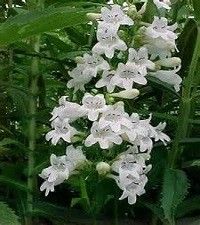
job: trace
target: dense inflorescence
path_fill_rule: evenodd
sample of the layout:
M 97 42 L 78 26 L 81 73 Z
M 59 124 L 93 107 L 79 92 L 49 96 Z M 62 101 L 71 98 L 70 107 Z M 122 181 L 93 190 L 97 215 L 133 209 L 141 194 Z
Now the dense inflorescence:
M 52 112 L 51 125 L 53 129 L 46 134 L 46 141 L 50 140 L 54 146 L 62 140 L 68 143 L 72 143 L 75 137 L 81 133 L 72 124 L 79 119 L 86 120 L 92 125 L 86 128 L 91 131 L 82 141 L 83 145 L 88 148 L 96 144 L 102 149 L 109 149 L 122 144 L 126 145 L 126 150 L 117 155 L 111 162 L 96 162 L 96 169 L 99 174 L 115 180 L 118 186 L 123 192 L 120 200 L 127 198 L 130 205 L 136 203 L 136 197 L 145 193 L 145 186 L 148 180 L 147 174 L 151 169 L 151 165 L 147 165 L 147 162 L 150 158 L 154 142 L 160 141 L 165 145 L 171 140 L 163 131 L 167 123 L 160 123 L 156 126 L 151 125 L 151 115 L 146 119 L 142 119 L 138 114 L 133 112 L 130 116 L 125 110 L 125 103 L 122 101 L 115 102 L 109 101 L 109 97 L 118 97 L 124 99 L 133 99 L 139 95 L 138 87 L 146 85 L 148 81 L 147 77 L 152 76 L 172 86 L 176 91 L 180 91 L 181 77 L 176 73 L 180 70 L 181 64 L 181 59 L 171 56 L 177 49 L 175 42 L 178 36 L 175 32 L 178 24 L 170 25 L 166 17 L 154 17 L 152 24 L 143 23 L 137 21 L 137 35 L 140 35 L 140 46 L 135 47 L 133 42 L 129 45 L 120 35 L 123 27 L 131 27 L 135 25 L 134 18 L 135 14 L 141 14 L 145 12 L 145 3 L 140 11 L 136 11 L 131 15 L 130 11 L 132 6 L 111 4 L 106 7 L 102 7 L 100 15 L 92 14 L 87 16 L 97 19 L 97 42 L 92 49 L 91 54 L 87 53 L 77 59 L 77 67 L 69 72 L 70 79 L 67 84 L 67 88 L 74 88 L 74 93 L 80 91 L 85 92 L 85 85 L 89 83 L 92 79 L 95 80 L 96 95 L 94 92 L 84 94 L 81 103 L 69 102 L 67 96 L 60 97 L 59 106 L 54 108 Z M 43 170 L 40 176 L 45 180 L 41 187 L 41 191 L 46 190 L 46 196 L 50 191 L 54 191 L 54 186 L 61 184 L 81 168 L 83 164 L 88 162 L 82 151 L 82 146 L 76 147 L 69 145 L 66 151 L 66 155 L 60 156 L 51 155 L 50 161 L 51 166 Z M 154 0 L 155 4 L 159 10 L 169 10 L 171 4 L 169 0 L 164 1 Z M 117 65 L 113 65 L 111 61 L 115 58 L 119 59 Z M 121 91 L 113 93 L 117 89 Z

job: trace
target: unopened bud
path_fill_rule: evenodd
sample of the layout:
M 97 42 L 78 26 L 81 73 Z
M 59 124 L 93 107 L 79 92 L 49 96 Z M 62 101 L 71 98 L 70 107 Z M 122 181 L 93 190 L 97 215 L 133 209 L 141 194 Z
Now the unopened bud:
M 135 17 L 137 14 L 137 10 L 135 5 L 131 5 L 128 10 L 127 13 L 127 15 L 131 17 Z
M 177 57 L 171 57 L 173 58 L 168 58 L 162 59 L 156 62 L 156 65 L 167 67 L 177 67 L 181 65 L 181 59 Z
M 100 19 L 101 18 L 101 14 L 93 13 L 87 13 L 87 18 L 92 21 L 95 21 Z
M 110 172 L 110 165 L 108 163 L 104 162 L 100 162 L 96 165 L 96 169 L 99 175 L 105 175 Z
M 140 93 L 138 89 L 130 89 L 132 90 L 127 90 L 121 91 L 117 93 L 113 93 L 109 95 L 112 97 L 116 97 L 126 99 L 133 99 L 137 97 Z
M 84 61 L 83 57 L 77 56 L 75 59 L 76 63 L 83 64 L 84 62 Z

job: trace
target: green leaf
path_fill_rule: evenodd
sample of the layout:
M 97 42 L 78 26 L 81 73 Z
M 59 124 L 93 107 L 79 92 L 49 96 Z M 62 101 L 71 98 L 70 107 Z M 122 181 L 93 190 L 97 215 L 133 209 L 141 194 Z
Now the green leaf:
M 200 159 L 198 160 L 194 160 L 186 162 L 183 163 L 183 167 L 185 168 L 192 167 L 196 167 L 194 166 L 200 167 Z
M 197 196 L 190 198 L 183 201 L 181 205 L 178 206 L 177 211 L 177 216 L 178 218 L 183 217 L 187 215 L 192 212 L 199 210 L 200 210 L 200 196 Z
M 140 201 L 141 205 L 147 207 L 150 211 L 151 209 L 151 212 L 155 215 L 162 221 L 164 221 L 164 217 L 163 212 L 159 204 L 150 203 L 146 202 Z
M 1 184 L 5 184 L 7 186 L 12 188 L 13 189 L 20 190 L 26 192 L 28 191 L 28 189 L 26 185 L 24 183 L 16 181 L 12 179 L 5 176 L 0 176 L 0 182 Z
M 20 225 L 19 220 L 18 222 L 18 217 L 15 213 L 6 203 L 2 202 L 0 202 L 0 225 Z
M 197 18 L 198 23 L 200 23 L 200 1 L 198 0 L 192 0 L 193 5 L 194 9 L 194 13 L 196 20 Z
M 151 23 L 155 15 L 156 17 L 157 13 L 157 12 L 155 4 L 154 5 L 153 0 L 148 0 L 145 12 L 143 15 L 143 21 L 148 22 L 150 22 Z
M 74 26 L 79 24 L 86 23 L 87 19 L 86 14 L 89 10 L 85 10 L 76 8 L 68 7 L 60 7 L 58 8 L 54 8 L 46 9 L 42 11 L 34 11 L 18 15 L 8 20 L 0 26 L 0 46 L 15 42 L 21 39 L 26 38 L 30 36 L 35 35 L 49 31 L 66 27 Z
M 0 146 L 4 146 L 12 144 L 17 144 L 19 143 L 15 140 L 9 138 L 5 138 L 1 141 L 0 142 Z
M 71 205 L 69 206 L 73 207 L 78 204 L 80 204 L 84 207 L 87 207 L 84 205 L 87 205 L 87 199 L 85 198 L 72 198 L 71 203 Z
M 177 96 L 178 97 L 180 97 L 179 93 L 176 92 L 174 88 L 170 85 L 164 82 L 163 82 L 160 80 L 152 76 L 150 76 L 149 75 L 148 80 L 151 86 L 159 89 L 165 91 L 169 92 Z
M 189 185 L 188 180 L 186 174 L 182 171 L 181 170 L 169 169 L 167 168 L 165 172 L 163 186 L 162 191 L 161 208 L 162 206 L 164 212 L 165 218 L 169 223 L 174 224 L 174 220 L 176 212 L 177 206 L 183 201 L 186 196 L 188 192 Z
M 62 221 L 66 220 L 67 208 L 58 206 L 58 205 L 53 204 L 46 202 L 36 202 L 34 205 L 34 210 L 32 211 L 32 215 L 36 217 L 41 216 L 45 218 L 52 219 L 56 219 Z
M 181 74 L 183 74 L 182 77 L 187 75 L 193 54 L 195 45 L 196 44 L 197 34 L 197 25 L 194 19 L 188 19 L 185 24 L 184 28 L 179 37 L 177 45 L 178 45 L 178 49 L 180 49 L 179 55 L 182 61 L 182 65 Z
M 196 143 L 200 143 L 200 138 L 186 138 L 182 139 L 180 143 L 183 144 L 187 144 Z

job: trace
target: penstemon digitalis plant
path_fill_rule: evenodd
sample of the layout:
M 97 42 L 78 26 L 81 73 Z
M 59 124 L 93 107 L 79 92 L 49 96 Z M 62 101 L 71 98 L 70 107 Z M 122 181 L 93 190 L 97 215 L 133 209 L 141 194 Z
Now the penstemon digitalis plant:
M 127 101 L 115 101 L 119 98 L 131 101 L 140 94 L 139 88 L 147 84 L 147 77 L 151 76 L 171 85 L 178 93 L 182 81 L 181 77 L 177 74 L 181 67 L 181 59 L 173 56 L 173 52 L 178 51 L 175 42 L 178 37 L 175 31 L 177 28 L 177 24 L 169 25 L 168 19 L 164 17 L 155 17 L 150 25 L 139 20 L 146 9 L 146 2 L 138 12 L 134 5 L 124 4 L 122 6 L 109 2 L 108 6 L 101 9 L 101 14 L 89 13 L 88 17 L 97 23 L 97 42 L 92 49 L 91 53 L 76 58 L 77 67 L 68 73 L 71 79 L 67 84 L 67 88 L 73 88 L 75 93 L 78 91 L 84 93 L 86 84 L 95 82 L 95 86 L 91 87 L 90 92 L 85 93 L 81 102 L 72 102 L 68 100 L 68 96 L 64 96 L 59 99 L 59 106 L 54 108 L 52 112 L 51 125 L 53 129 L 46 134 L 46 140 L 51 141 L 53 145 L 64 142 L 68 144 L 65 155 L 59 156 L 52 154 L 50 158 L 51 166 L 43 170 L 40 175 L 44 180 L 39 190 L 45 191 L 46 197 L 50 192 L 54 192 L 54 188 L 75 174 L 79 173 L 85 164 L 92 163 L 96 165 L 96 169 L 98 173 L 106 178 L 115 180 L 122 193 L 120 200 L 127 198 L 129 204 L 134 204 L 137 197 L 145 193 L 145 186 L 148 181 L 147 175 L 152 166 L 148 162 L 151 156 L 151 152 L 153 148 L 153 143 L 160 141 L 165 145 L 171 140 L 163 131 L 167 123 L 160 123 L 155 127 L 151 125 L 151 115 L 146 119 L 142 119 L 138 114 L 133 112 L 130 116 L 125 110 Z M 99 162 L 93 161 L 86 157 L 83 151 L 83 145 L 87 148 L 96 145 L 95 151 L 104 151 L 114 150 L 113 158 Z M 170 10 L 170 0 L 153 0 L 154 3 L 162 16 L 166 10 Z M 135 36 L 122 39 L 126 35 L 127 28 L 131 28 L 135 26 Z M 76 124 L 80 120 L 84 122 L 83 132 L 76 129 Z M 114 149 L 116 145 L 120 145 L 120 153 Z M 77 146 L 76 139 L 82 144 Z

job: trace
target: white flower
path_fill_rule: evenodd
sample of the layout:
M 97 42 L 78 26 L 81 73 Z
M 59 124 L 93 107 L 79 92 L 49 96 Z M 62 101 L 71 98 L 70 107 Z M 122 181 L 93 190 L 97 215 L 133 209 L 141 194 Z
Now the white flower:
M 56 145 L 59 140 L 62 139 L 66 142 L 71 143 L 71 139 L 74 135 L 78 133 L 78 131 L 69 124 L 69 120 L 67 119 L 63 121 L 58 118 L 56 118 L 52 123 L 52 128 L 53 126 L 54 130 L 50 131 L 46 134 L 46 139 L 47 141 L 51 140 L 52 144 L 55 145 Z
M 106 175 L 109 171 L 110 173 L 110 165 L 108 163 L 104 162 L 99 162 L 98 164 L 97 162 L 96 169 L 99 175 Z
M 115 84 L 114 86 L 111 80 L 114 75 L 115 75 L 115 71 L 104 71 L 102 75 L 102 78 L 97 82 L 95 86 L 96 88 L 100 88 L 105 86 L 107 87 L 107 91 L 110 93 L 112 93 L 114 91 L 115 87 Z
M 173 86 L 176 92 L 178 92 L 180 90 L 180 86 L 182 82 L 182 78 L 177 74 L 176 74 L 180 69 L 180 67 L 177 68 L 173 70 L 160 70 L 156 72 L 150 73 L 151 76 L 153 76 L 166 83 L 168 83 L 168 84 Z
M 168 10 L 172 9 L 171 8 L 170 6 L 171 4 L 170 0 L 153 0 L 154 3 L 158 9 L 164 8 Z
M 149 151 L 150 153 L 153 147 L 153 142 L 150 137 L 146 137 L 140 136 L 142 137 L 138 136 L 135 140 L 134 142 L 138 147 L 139 145 L 140 152 L 146 152 L 147 150 L 147 154 Z
M 123 189 L 123 193 L 119 200 L 124 200 L 122 199 L 128 198 L 128 203 L 133 205 L 136 201 L 136 196 L 145 193 L 145 192 L 144 188 L 148 180 L 145 174 L 151 169 L 151 165 L 146 167 L 144 157 L 143 159 L 141 155 L 139 158 L 137 154 L 127 154 L 127 151 L 119 156 L 119 159 L 112 164 L 112 170 L 119 174 L 118 176 L 114 175 L 110 175 L 109 177 L 114 178 L 117 184 L 122 191 Z
M 154 70 L 155 68 L 155 64 L 151 61 L 148 59 L 148 52 L 147 48 L 143 47 L 141 47 L 137 52 L 135 49 L 131 48 L 129 48 L 129 53 L 128 62 L 132 63 L 132 62 L 136 64 L 138 66 L 138 70 L 143 74 L 147 74 L 147 69 Z
M 49 120 L 51 121 L 58 117 L 62 120 L 67 119 L 69 119 L 70 122 L 75 120 L 79 118 L 84 116 L 85 114 L 86 113 L 82 110 L 80 105 L 76 103 L 70 102 L 66 100 L 67 96 L 62 96 L 59 100 L 59 107 L 55 107 L 52 112 L 52 118 Z
M 120 200 L 124 200 L 122 199 L 128 198 L 128 203 L 131 205 L 136 203 L 137 197 L 138 196 L 140 196 L 145 193 L 145 189 L 144 188 L 146 184 L 148 181 L 148 179 L 146 175 L 142 175 L 141 174 L 140 179 L 136 180 L 134 179 L 130 179 L 130 184 L 125 186 L 119 182 L 118 185 L 123 191 L 122 196 L 118 199 Z
M 163 40 L 168 41 L 174 40 L 178 38 L 178 37 L 174 32 L 177 28 L 177 24 L 171 25 L 173 26 L 168 26 L 168 21 L 165 17 L 161 17 L 161 18 L 155 16 L 154 19 L 153 23 L 148 27 L 147 26 L 145 34 L 150 37 L 155 39 L 156 38 L 161 37 Z
M 84 64 L 78 64 L 78 66 L 72 70 L 73 71 L 68 72 L 70 77 L 72 77 L 72 79 L 68 81 L 67 86 L 69 88 L 74 88 L 74 92 L 78 91 L 79 90 L 84 91 L 85 89 L 84 85 L 90 82 L 92 78 L 92 74 L 90 70 L 90 73 L 84 74 L 85 66 Z
M 155 131 L 154 136 L 153 136 L 155 139 L 155 141 L 159 141 L 160 139 L 162 141 L 164 145 L 167 145 L 167 142 L 171 141 L 170 140 L 169 136 L 162 132 L 165 128 L 166 127 L 166 123 L 165 122 L 163 123 L 159 123 L 157 127 L 156 125 L 155 129 L 154 127 Z
M 131 143 L 137 146 L 139 146 L 140 150 L 140 152 L 144 152 L 146 151 L 150 152 L 151 151 L 153 147 L 153 143 L 151 139 L 152 134 L 154 130 L 154 128 L 150 125 L 151 117 L 151 115 L 148 119 L 142 120 L 140 120 L 139 116 L 137 113 L 133 113 L 130 118 L 132 122 L 132 127 L 127 129 L 128 128 L 123 127 L 123 132 L 122 136 L 123 136 L 125 140 L 127 136 L 128 138 L 128 141 Z
M 177 28 L 177 24 L 171 25 L 173 26 L 168 26 L 168 22 L 166 18 L 162 17 L 161 18 L 155 17 L 153 23 L 146 28 L 144 28 L 144 34 L 145 34 L 144 38 L 145 46 L 148 50 L 149 54 L 151 54 L 151 58 L 152 60 L 156 58 L 158 56 L 162 59 L 167 57 L 171 57 L 171 52 L 174 52 L 176 49 L 178 52 L 175 41 L 178 37 L 174 32 Z
M 121 24 L 122 25 L 127 25 L 132 26 L 134 24 L 133 20 L 124 13 L 120 6 L 116 4 L 111 6 L 111 9 L 107 8 L 108 7 L 103 7 L 101 10 L 101 18 L 103 21 L 103 23 L 107 23 L 107 26 L 112 26 L 113 29 L 113 26 L 115 30 L 118 30 Z
M 89 147 L 93 145 L 98 142 L 101 148 L 103 149 L 107 149 L 110 147 L 112 147 L 113 143 L 120 145 L 122 142 L 122 138 L 111 130 L 109 127 L 106 127 L 102 129 L 99 127 L 99 123 L 98 122 L 94 122 L 91 129 L 91 134 L 86 138 L 85 142 L 85 146 Z
M 112 83 L 117 86 L 122 87 L 127 90 L 131 90 L 133 86 L 134 83 L 137 83 L 143 85 L 147 84 L 147 80 L 146 80 L 145 76 L 138 71 L 138 67 L 135 65 L 130 63 L 122 64 L 124 63 L 119 63 L 118 66 L 116 73 L 116 74 L 112 79 Z
M 68 160 L 73 166 L 75 168 L 80 165 L 86 161 L 86 159 L 85 155 L 84 155 L 82 150 L 82 146 L 78 146 L 76 149 L 73 145 L 71 145 L 67 147 L 66 150 L 66 160 Z
M 82 100 L 82 104 L 84 104 L 81 106 L 83 111 L 87 112 L 88 118 L 89 120 L 93 121 L 97 120 L 100 113 L 104 112 L 107 108 L 105 99 L 103 95 L 102 94 L 98 94 L 95 96 L 90 95 L 92 94 L 86 93 L 83 98 Z
M 100 55 L 104 54 L 109 58 L 113 58 L 115 51 L 116 50 L 125 51 L 127 50 L 127 46 L 125 42 L 119 38 L 115 31 L 112 29 L 108 27 L 101 26 L 98 30 L 97 33 L 97 39 L 99 42 L 93 47 L 92 51 Z
M 85 55 L 84 53 L 83 59 L 85 63 L 84 62 L 85 67 L 83 71 L 83 75 L 86 76 L 89 74 L 90 74 L 90 76 L 96 77 L 98 72 L 100 71 L 109 70 L 110 68 L 110 67 L 107 61 L 105 60 L 100 56 L 96 54 L 90 55 L 86 53 Z
M 45 192 L 45 196 L 47 196 L 51 190 L 52 193 L 54 190 L 54 186 L 58 185 L 62 183 L 67 179 L 68 179 L 69 175 L 72 170 L 72 165 L 66 162 L 66 160 L 65 156 L 57 157 L 56 155 L 52 154 L 50 158 L 51 166 L 47 168 L 45 168 L 39 176 L 45 180 L 41 186 L 40 189 L 42 191 L 46 190 Z
M 87 160 L 86 159 L 86 158 L 83 154 L 81 147 L 76 148 L 71 145 L 67 147 L 66 151 L 66 155 L 61 156 L 57 157 L 56 155 L 52 154 L 50 158 L 50 160 L 51 166 L 42 170 L 41 174 L 39 176 L 45 180 L 41 186 L 40 189 L 42 191 L 47 190 L 45 191 L 45 195 L 46 197 L 49 193 L 50 192 L 54 192 L 54 187 L 62 183 L 69 178 L 69 177 L 77 167 Z
M 148 49 L 149 54 L 151 55 L 150 59 L 152 60 L 156 59 L 157 55 L 160 59 L 170 58 L 172 53 L 176 50 L 177 50 L 175 40 L 169 40 L 167 41 L 161 38 L 162 37 L 154 38 L 150 37 L 146 36 L 145 38 L 144 36 L 144 42 L 147 44 L 143 45 Z
M 114 105 L 109 107 L 106 111 L 102 113 L 102 115 L 99 120 L 99 127 L 102 129 L 106 127 L 110 127 L 112 131 L 117 132 L 115 133 L 121 132 L 123 126 L 130 128 L 131 128 L 132 124 L 129 119 L 129 115 L 124 111 L 124 106 L 123 102 L 119 102 Z

